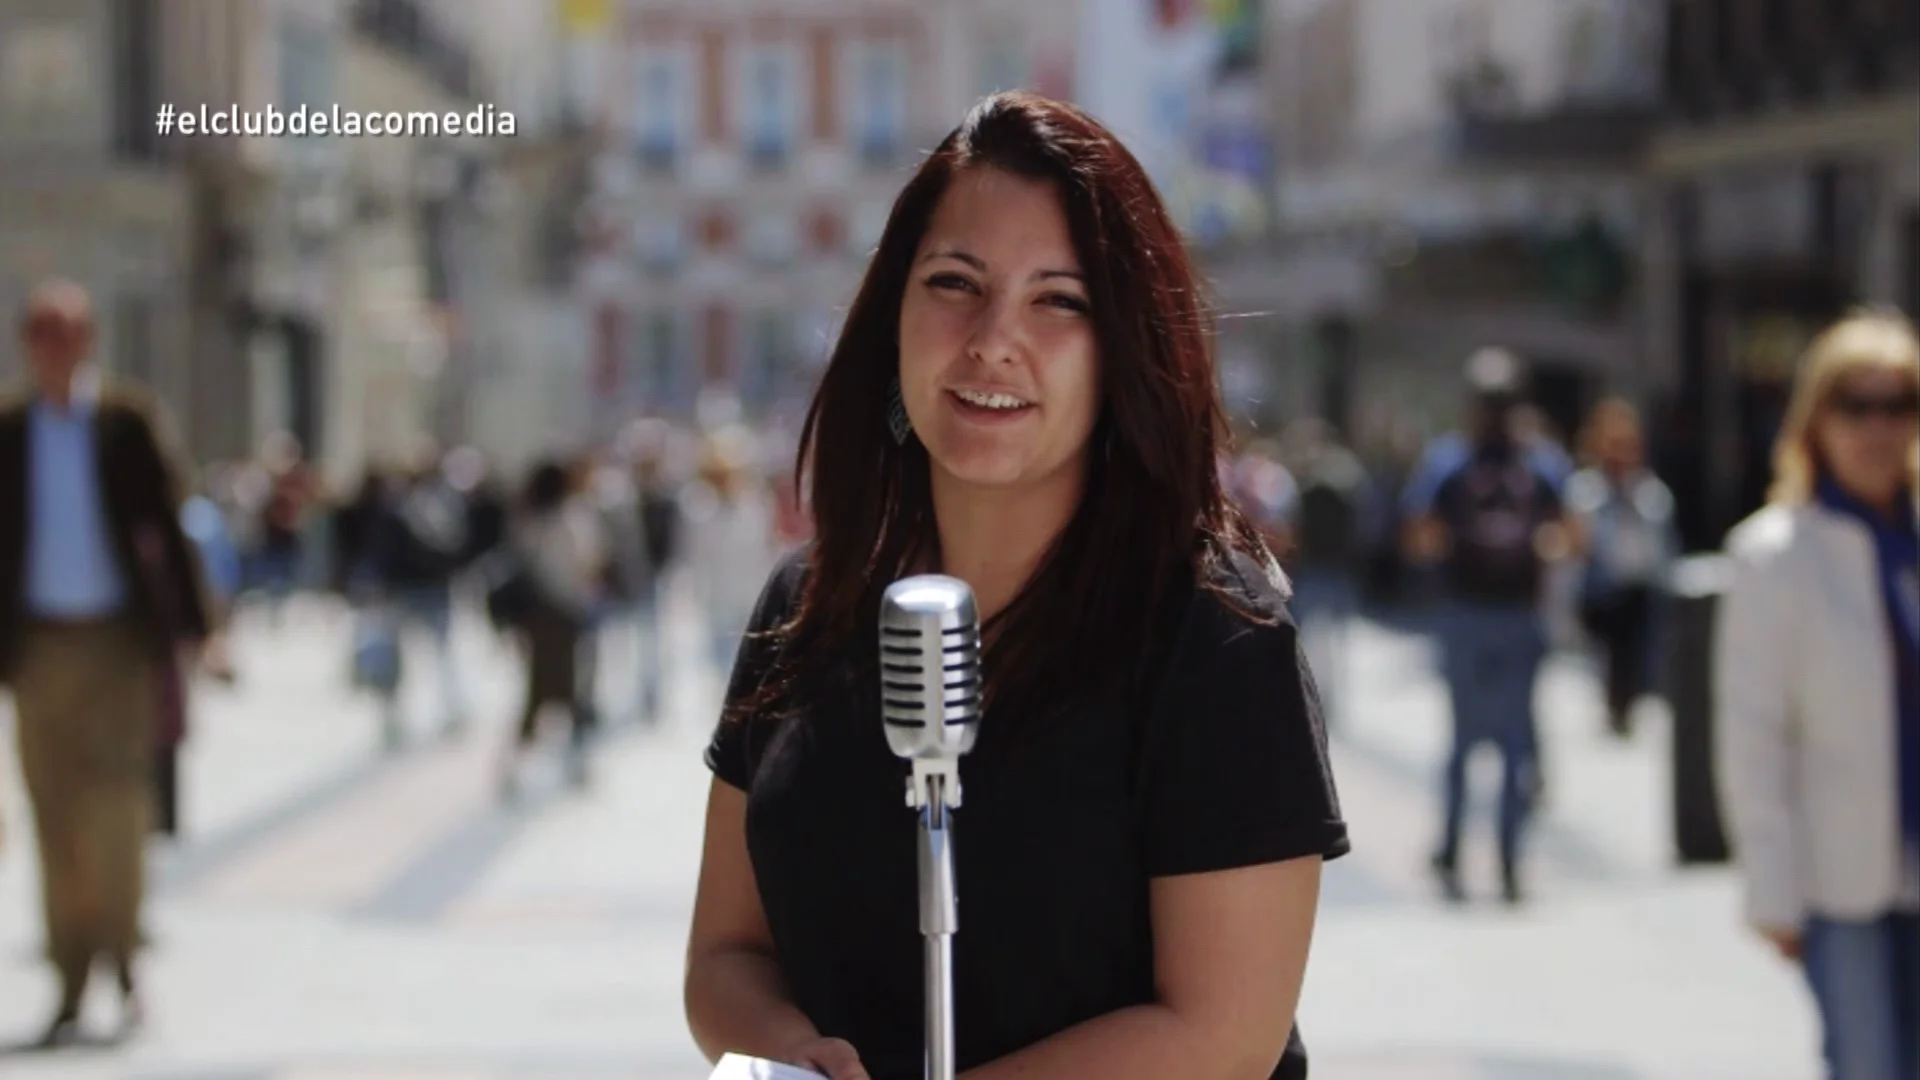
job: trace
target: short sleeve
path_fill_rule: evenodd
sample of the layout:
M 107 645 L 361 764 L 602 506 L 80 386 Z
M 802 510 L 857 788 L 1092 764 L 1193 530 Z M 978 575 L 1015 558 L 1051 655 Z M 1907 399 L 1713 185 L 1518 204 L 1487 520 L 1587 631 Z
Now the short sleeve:
M 1446 480 L 1457 472 L 1463 456 L 1463 448 L 1455 439 L 1443 438 L 1434 441 L 1427 446 L 1404 486 L 1400 502 L 1401 515 L 1408 518 L 1424 517 L 1434 512 L 1435 503 Z
M 1142 805 L 1146 872 L 1152 877 L 1208 872 L 1314 856 L 1337 858 L 1349 850 L 1348 832 L 1340 811 L 1317 694 L 1291 623 L 1265 626 L 1245 622 L 1219 643 L 1181 651 L 1150 727 Z
M 807 553 L 798 550 L 784 558 L 771 574 L 756 602 L 730 676 L 721 715 L 703 758 L 715 777 L 744 792 L 750 788 L 754 770 L 753 725 L 748 718 L 736 716 L 736 707 L 757 692 L 771 673 L 778 654 L 778 644 L 767 632 L 779 627 L 792 616 L 798 604 Z

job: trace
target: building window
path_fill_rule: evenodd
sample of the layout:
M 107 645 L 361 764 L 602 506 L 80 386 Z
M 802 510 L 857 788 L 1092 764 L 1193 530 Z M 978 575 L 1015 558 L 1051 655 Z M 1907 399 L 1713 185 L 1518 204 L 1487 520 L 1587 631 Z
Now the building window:
M 1589 0 L 1569 14 L 1563 44 L 1566 95 L 1575 99 L 1633 103 L 1650 102 L 1658 92 L 1658 28 L 1650 13 L 1641 7 L 1612 0 Z
M 282 109 L 290 112 L 301 107 L 324 108 L 336 97 L 332 76 L 331 39 L 324 30 L 298 17 L 288 17 L 282 22 L 279 32 L 279 98 Z M 334 149 L 332 136 L 309 137 L 286 140 L 292 152 L 306 157 L 318 169 L 328 160 Z
M 681 340 L 678 322 L 672 310 L 656 310 L 644 314 L 639 321 L 632 367 L 627 380 L 626 395 L 629 400 L 657 405 L 675 398 L 680 390 L 680 373 L 684 367 L 681 352 Z
M 856 77 L 852 83 L 856 146 L 862 159 L 875 164 L 891 164 L 899 158 L 906 138 L 906 97 L 905 60 L 902 47 L 895 42 L 869 42 L 855 51 Z
M 687 80 L 682 57 L 667 49 L 648 49 L 640 54 L 636 67 L 638 98 L 635 109 L 637 150 L 642 164 L 651 169 L 664 170 L 674 166 L 684 146 L 688 112 Z
M 159 107 L 160 25 L 155 0 L 118 0 L 113 9 L 114 46 L 118 61 L 113 65 L 115 149 L 123 158 L 147 162 L 160 156 L 161 144 L 153 119 Z
M 797 255 L 800 242 L 798 223 L 792 214 L 777 210 L 771 210 L 756 215 L 749 220 L 743 237 L 745 253 L 756 264 L 769 267 L 779 267 L 789 265 Z
M 792 322 L 786 311 L 764 310 L 754 313 L 749 321 L 748 336 L 740 382 L 741 397 L 746 401 L 764 403 L 780 395 L 794 374 L 793 335 Z
M 702 381 L 704 385 L 726 387 L 735 385 L 734 344 L 732 340 L 733 322 L 732 313 L 724 304 L 714 303 L 706 306 L 702 312 Z
M 291 111 L 303 105 L 317 107 L 325 105 L 334 97 L 329 67 L 329 39 L 325 32 L 302 19 L 290 16 L 282 22 L 279 32 L 279 93 L 281 108 Z
M 709 30 L 701 33 L 699 45 L 701 92 L 701 136 L 710 143 L 722 143 L 728 140 L 730 133 L 726 59 L 727 43 L 724 34 L 718 30 Z
M 837 54 L 835 39 L 831 31 L 821 28 L 815 30 L 810 39 L 810 79 L 812 86 L 812 134 L 815 139 L 822 142 L 830 142 L 839 139 L 841 126 L 836 89 L 840 82 L 835 66 Z
M 674 214 L 665 214 L 638 222 L 634 235 L 637 259 L 644 272 L 656 275 L 669 275 L 679 270 L 687 257 L 688 245 L 687 232 L 683 218 Z
M 748 51 L 745 58 L 745 119 L 748 159 L 758 167 L 769 168 L 784 164 L 791 152 L 799 115 L 797 65 L 790 50 L 775 45 L 760 45 Z

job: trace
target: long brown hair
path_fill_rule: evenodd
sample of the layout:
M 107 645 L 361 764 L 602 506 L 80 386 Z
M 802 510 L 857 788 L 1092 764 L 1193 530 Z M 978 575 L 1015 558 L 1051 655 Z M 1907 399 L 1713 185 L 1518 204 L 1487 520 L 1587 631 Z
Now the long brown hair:
M 994 619 L 984 666 L 991 704 L 1025 713 L 1057 703 L 1048 690 L 1090 692 L 1142 671 L 1171 598 L 1186 586 L 1214 587 L 1214 571 L 1237 548 L 1273 565 L 1258 535 L 1224 497 L 1214 462 L 1227 430 L 1210 352 L 1213 320 L 1176 227 L 1141 165 L 1108 130 L 1072 106 L 1023 92 L 987 97 L 935 149 L 900 192 L 801 429 L 796 485 L 808 485 L 816 524 L 801 601 L 791 620 L 775 631 L 781 658 L 766 691 L 737 711 L 750 714 L 872 630 L 883 589 L 938 551 L 926 450 L 915 437 L 896 444 L 887 423 L 889 388 L 899 369 L 899 316 L 915 253 L 948 186 L 963 169 L 991 168 L 1056 186 L 1085 281 L 1099 354 L 1101 400 L 1088 454 L 1088 475 L 1080 506 L 1018 597 Z

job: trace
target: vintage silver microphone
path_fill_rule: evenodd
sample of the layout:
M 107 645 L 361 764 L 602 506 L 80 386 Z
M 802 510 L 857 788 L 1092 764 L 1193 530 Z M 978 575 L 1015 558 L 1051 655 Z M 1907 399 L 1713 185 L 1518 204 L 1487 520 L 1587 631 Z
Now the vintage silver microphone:
M 963 581 L 943 575 L 918 575 L 894 582 L 884 593 L 879 620 L 882 716 L 890 748 L 911 763 L 906 803 L 919 813 L 918 869 L 921 930 L 925 946 L 927 1080 L 953 1080 L 955 1073 L 951 937 L 957 929 L 957 907 L 951 835 L 951 811 L 962 803 L 958 761 L 975 744 L 981 707 L 980 628 L 973 592 Z

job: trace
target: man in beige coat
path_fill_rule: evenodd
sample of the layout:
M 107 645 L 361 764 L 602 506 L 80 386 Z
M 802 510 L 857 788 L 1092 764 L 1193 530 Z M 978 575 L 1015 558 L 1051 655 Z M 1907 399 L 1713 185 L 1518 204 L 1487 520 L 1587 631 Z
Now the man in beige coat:
M 83 289 L 58 281 L 34 290 L 19 327 L 31 377 L 28 391 L 0 403 L 0 682 L 12 691 L 21 761 L 39 849 L 48 953 L 59 978 L 58 1003 L 41 1043 L 52 1047 L 76 1041 L 83 997 L 92 965 L 105 959 L 117 975 L 129 1029 L 142 1018 L 134 964 L 144 883 L 144 847 L 153 801 L 152 766 L 161 696 L 160 672 L 183 646 L 208 640 L 212 629 L 198 561 L 178 522 L 186 472 L 177 465 L 156 405 L 139 389 L 102 380 L 90 363 L 94 321 Z

